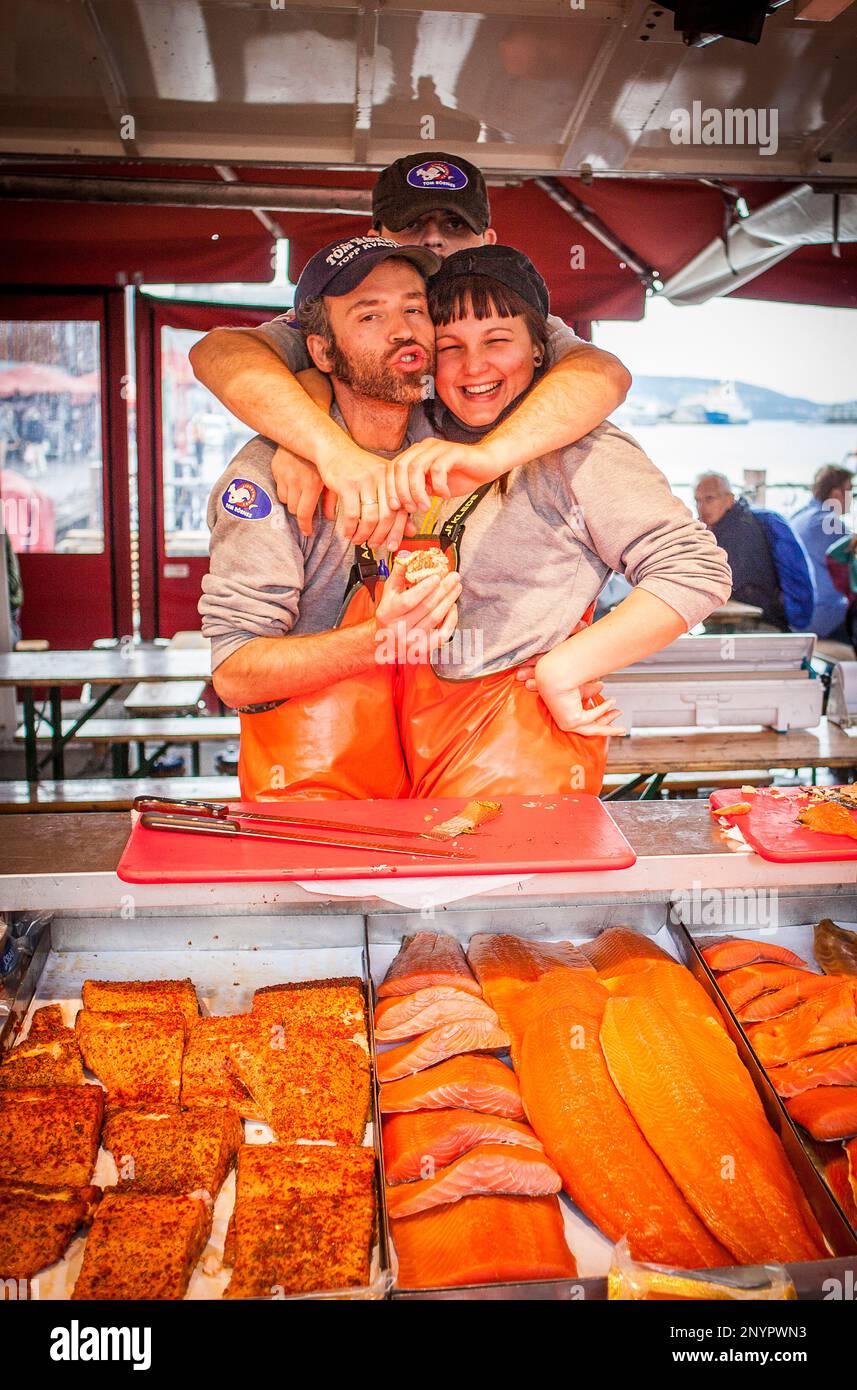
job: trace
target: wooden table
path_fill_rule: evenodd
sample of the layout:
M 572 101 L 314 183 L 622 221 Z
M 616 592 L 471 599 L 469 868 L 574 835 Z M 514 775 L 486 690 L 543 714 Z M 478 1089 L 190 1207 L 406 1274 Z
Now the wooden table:
M 607 772 L 630 775 L 633 780 L 608 795 L 607 799 L 618 798 L 650 781 L 650 786 L 641 794 L 647 798 L 655 797 L 665 777 L 671 772 L 710 772 L 738 770 L 764 770 L 774 767 L 794 768 L 843 767 L 857 766 L 857 740 L 822 716 L 817 727 L 780 733 L 758 726 L 747 726 L 728 730 L 688 727 L 643 730 L 624 738 L 611 740 L 607 763 Z
M 0 687 L 21 687 L 24 713 L 26 776 L 28 782 L 37 783 L 39 770 L 35 690 L 47 688 L 52 732 L 51 751 L 43 761 L 51 761 L 54 779 L 64 779 L 64 746 L 92 716 L 124 686 L 144 682 L 201 680 L 207 683 L 211 681 L 210 654 L 207 648 L 180 649 L 121 645 L 113 650 L 18 652 L 0 654 Z M 63 728 L 61 691 L 64 686 L 85 685 L 105 687 L 69 727 Z

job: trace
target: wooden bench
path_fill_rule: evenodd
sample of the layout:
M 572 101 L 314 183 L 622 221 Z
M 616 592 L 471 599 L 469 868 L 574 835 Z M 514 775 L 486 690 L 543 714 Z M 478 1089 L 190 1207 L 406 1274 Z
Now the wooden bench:
M 220 801 L 232 801 L 240 798 L 238 778 L 226 776 L 201 777 L 45 780 L 34 786 L 24 781 L 0 781 L 0 814 L 43 812 L 129 810 L 134 797 L 144 796 Z
M 773 773 L 756 770 L 723 771 L 699 771 L 672 772 L 665 775 L 654 790 L 656 795 L 663 791 L 676 796 L 697 797 L 703 788 L 739 788 L 743 785 L 757 786 L 770 785 L 773 781 Z M 615 797 L 615 793 L 632 782 L 627 773 L 608 773 L 604 779 L 602 795 Z M 640 786 L 634 794 L 639 797 L 644 790 Z
M 145 743 L 157 743 L 158 754 L 170 745 L 190 745 L 192 752 L 192 775 L 199 776 L 199 744 L 234 741 L 240 738 L 240 722 L 237 716 L 202 716 L 149 719 L 89 719 L 74 736 L 76 742 L 111 746 L 114 751 L 114 776 L 128 776 L 128 749 L 131 744 L 137 745 L 140 767 L 146 762 L 144 749 Z M 53 737 L 49 721 L 41 720 L 36 725 L 37 744 L 50 744 Z M 62 729 L 64 736 L 73 728 L 75 720 L 63 720 Z M 25 743 L 25 731 L 21 726 L 15 733 L 16 743 Z

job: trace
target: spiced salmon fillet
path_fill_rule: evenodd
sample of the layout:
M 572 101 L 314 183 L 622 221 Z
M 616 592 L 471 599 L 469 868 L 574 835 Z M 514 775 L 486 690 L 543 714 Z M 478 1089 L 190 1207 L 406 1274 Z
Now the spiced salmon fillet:
M 571 1006 L 543 1014 L 528 1027 L 522 1043 L 520 1070 L 521 1090 L 529 1121 L 562 1178 L 563 1185 L 578 1207 L 614 1242 L 627 1235 L 633 1258 L 680 1268 L 724 1267 L 733 1261 L 693 1211 L 641 1131 L 611 1079 L 598 1038 L 605 1006 L 598 1013 Z
M 750 1080 L 736 1089 L 733 1069 L 717 1034 L 705 1020 L 683 1019 L 679 1028 L 658 1003 L 638 998 L 612 998 L 605 1009 L 600 1036 L 610 1075 L 642 1132 L 691 1206 L 715 1238 L 742 1264 L 820 1259 L 824 1249 L 820 1234 L 797 1199 L 796 1181 L 758 1103 L 748 1105 Z M 694 1027 L 699 1035 L 697 1044 L 688 1046 L 686 1037 Z
M 463 949 L 453 937 L 439 933 L 420 932 L 404 938 L 398 954 L 391 964 L 383 981 L 376 991 L 379 999 L 402 995 L 409 995 L 424 988 L 436 985 L 452 986 L 480 997 L 482 992 L 468 965 Z
M 387 1187 L 387 1207 L 390 1220 L 396 1220 L 476 1195 L 544 1196 L 559 1192 L 562 1186 L 560 1177 L 543 1152 L 518 1145 L 485 1143 L 477 1146 L 431 1176 Z
M 385 1175 L 388 1183 L 398 1183 L 426 1177 L 480 1144 L 509 1144 L 541 1151 L 543 1146 L 528 1125 L 497 1115 L 479 1113 L 462 1109 L 442 1110 L 399 1114 L 386 1117 L 383 1122 L 383 1142 Z
M 822 1142 L 848 1138 L 857 1135 L 857 1087 L 820 1086 L 804 1092 L 788 1101 L 787 1106 L 790 1116 L 816 1139 Z
M 463 990 L 450 986 L 430 986 L 411 995 L 390 997 L 379 1001 L 375 1011 L 375 1038 L 382 1043 L 410 1039 L 430 1029 L 446 1023 L 478 1020 L 500 1024 L 497 1014 L 485 1000 Z
M 857 1086 L 857 1044 L 834 1048 L 799 1058 L 782 1066 L 771 1067 L 767 1074 L 778 1095 L 784 1098 L 791 1098 L 819 1086 Z
M 404 1289 L 458 1287 L 494 1283 L 577 1278 L 577 1265 L 565 1239 L 560 1205 L 557 1197 L 468 1196 L 457 1202 L 397 1220 L 392 1231 L 398 1260 L 397 1286 Z
M 828 976 L 802 972 L 803 978 L 797 979 L 781 988 L 761 995 L 735 1012 L 742 1023 L 752 1023 L 777 1018 L 793 1009 L 806 1000 L 830 988 L 832 979 Z
M 376 1068 L 379 1081 L 383 1083 L 395 1081 L 462 1053 L 508 1049 L 510 1039 L 497 1024 L 483 1020 L 466 1020 L 441 1025 L 412 1040 L 377 1054 Z
M 746 1033 L 760 1062 L 767 1068 L 780 1066 L 813 1053 L 826 1051 L 837 1046 L 857 1043 L 857 1007 L 854 983 L 837 983 L 831 976 L 830 988 L 817 994 L 780 1018 L 747 1026 Z
M 813 977 L 811 972 L 795 967 L 769 962 L 762 962 L 732 970 L 718 978 L 718 986 L 732 1009 L 737 1012 L 761 995 Z
M 479 1054 L 466 1054 L 453 1057 L 435 1066 L 380 1087 L 379 1102 L 382 1114 L 408 1113 L 416 1111 L 456 1108 L 499 1116 L 521 1121 L 525 1118 L 518 1081 L 513 1071 L 497 1058 Z
M 698 938 L 697 943 L 706 962 L 712 971 L 719 973 L 762 962 L 769 962 L 798 967 L 807 967 L 807 963 L 795 953 L 784 947 L 768 941 L 747 940 L 740 938 Z

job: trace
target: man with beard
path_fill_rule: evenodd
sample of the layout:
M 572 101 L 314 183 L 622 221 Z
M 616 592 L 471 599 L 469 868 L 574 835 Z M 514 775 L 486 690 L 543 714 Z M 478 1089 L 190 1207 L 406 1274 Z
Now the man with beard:
M 400 797 L 409 789 L 393 703 L 394 666 L 381 658 L 416 633 L 431 649 L 445 642 L 453 631 L 461 585 L 458 575 L 435 576 L 408 590 L 400 565 L 389 579 L 367 546 L 354 545 L 337 519 L 321 518 L 310 537 L 303 536 L 294 517 L 278 501 L 271 467 L 276 445 L 258 435 L 241 449 L 214 488 L 209 504 L 210 564 L 199 606 L 204 634 L 211 639 L 213 683 L 223 702 L 238 709 L 242 720 L 239 774 L 243 799 Z M 299 324 L 314 364 L 331 379 L 334 399 L 331 416 L 345 439 L 382 458 L 392 458 L 416 440 L 409 430 L 411 407 L 421 399 L 423 378 L 434 371 L 434 330 L 426 308 L 425 279 L 440 263 L 429 250 L 377 237 L 357 237 L 325 247 L 311 259 L 298 282 L 295 299 Z

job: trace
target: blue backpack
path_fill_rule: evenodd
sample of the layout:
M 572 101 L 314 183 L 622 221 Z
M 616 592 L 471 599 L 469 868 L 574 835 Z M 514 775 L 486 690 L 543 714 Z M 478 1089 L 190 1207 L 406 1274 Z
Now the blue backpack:
M 809 631 L 816 599 L 816 587 L 811 562 L 803 543 L 782 516 L 767 509 L 752 507 L 751 511 L 763 527 L 770 547 L 782 594 L 786 617 L 792 631 L 801 632 Z

